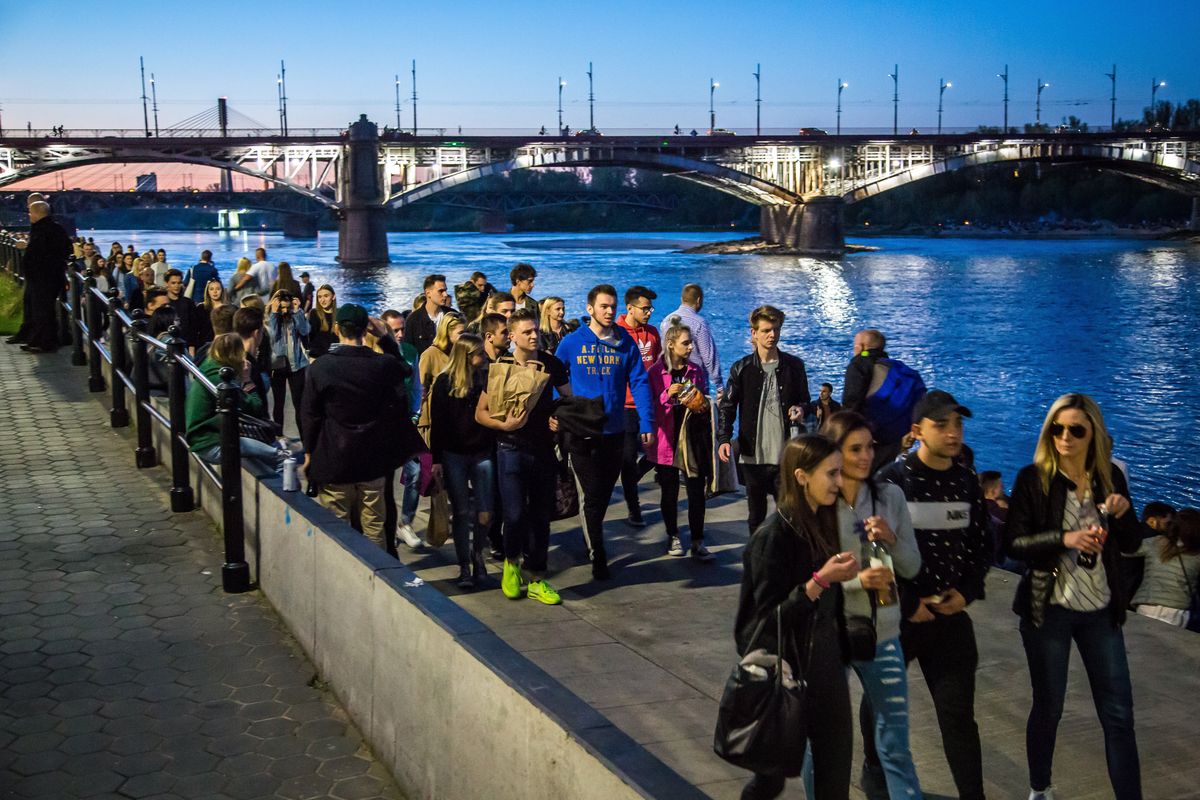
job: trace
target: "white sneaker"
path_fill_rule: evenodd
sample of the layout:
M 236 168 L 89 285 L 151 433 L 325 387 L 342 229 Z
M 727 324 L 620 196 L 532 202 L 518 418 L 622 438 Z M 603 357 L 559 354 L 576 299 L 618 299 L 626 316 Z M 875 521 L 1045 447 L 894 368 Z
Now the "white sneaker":
M 410 524 L 405 523 L 400 525 L 396 533 L 402 541 L 411 548 L 417 548 L 424 544 L 420 537 L 415 532 Z
M 1035 790 L 1031 789 L 1028 800 L 1056 800 L 1055 790 L 1054 787 L 1048 787 L 1043 790 Z
M 685 555 L 679 537 L 671 537 L 668 550 L 667 551 L 667 555 L 675 557 L 681 557 Z

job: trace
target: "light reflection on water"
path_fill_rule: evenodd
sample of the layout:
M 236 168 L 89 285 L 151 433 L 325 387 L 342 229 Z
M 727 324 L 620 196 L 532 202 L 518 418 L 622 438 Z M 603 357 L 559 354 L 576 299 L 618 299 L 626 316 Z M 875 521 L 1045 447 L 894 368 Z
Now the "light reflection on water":
M 976 413 L 966 429 L 980 469 L 1001 469 L 1008 481 L 1029 460 L 1045 409 L 1059 393 L 1075 390 L 1093 394 L 1104 408 L 1119 454 L 1131 466 L 1135 504 L 1157 499 L 1200 506 L 1200 433 L 1200 381 L 1200 246 L 1161 242 L 874 239 L 867 242 L 883 249 L 830 262 L 790 257 L 688 255 L 658 250 L 569 248 L 556 243 L 594 239 L 668 239 L 698 242 L 727 240 L 729 234 L 509 234 L 421 233 L 389 235 L 392 266 L 366 270 L 345 270 L 336 263 L 337 235 L 323 234 L 317 240 L 290 240 L 274 233 L 94 231 L 103 252 L 111 240 L 168 250 L 173 265 L 187 267 L 202 248 L 212 249 L 224 276 L 241 254 L 251 257 L 257 245 L 338 289 L 339 299 L 359 302 L 374 310 L 406 307 L 420 290 L 423 274 L 440 271 L 457 284 L 478 268 L 500 288 L 508 288 L 507 272 L 516 261 L 529 261 L 539 269 L 534 296 L 564 296 L 570 316 L 581 315 L 588 287 L 610 281 L 621 290 L 637 282 L 657 290 L 655 323 L 677 307 L 682 284 L 697 281 L 708 291 L 704 313 L 713 326 L 724 367 L 748 351 L 748 312 L 760 303 L 774 303 L 787 313 L 782 346 L 806 359 L 811 385 L 828 380 L 838 393 L 855 330 L 875 326 L 887 332 L 890 351 L 921 371 L 929 383 L 950 390 Z M 510 245 L 555 242 L 551 249 Z

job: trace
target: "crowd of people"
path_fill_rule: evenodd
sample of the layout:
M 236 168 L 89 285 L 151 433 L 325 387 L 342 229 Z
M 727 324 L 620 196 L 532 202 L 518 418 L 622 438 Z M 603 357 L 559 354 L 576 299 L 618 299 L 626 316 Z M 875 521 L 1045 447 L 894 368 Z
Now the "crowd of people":
M 981 738 L 974 707 L 978 654 L 969 606 L 985 597 L 985 576 L 995 566 L 1022 573 L 1015 603 L 1033 691 L 1026 733 L 1031 800 L 1053 799 L 1051 759 L 1065 697 L 1072 640 L 1084 662 L 1100 717 L 1113 792 L 1121 800 L 1141 797 L 1132 695 L 1121 627 L 1129 610 L 1181 627 L 1188 627 L 1200 572 L 1200 511 L 1147 503 L 1139 522 L 1101 410 L 1087 394 L 1067 393 L 1048 408 L 1030 464 L 1017 474 L 1009 497 L 998 472 L 976 473 L 964 429 L 973 412 L 945 390 L 927 388 L 917 372 L 889 354 L 881 330 L 857 332 L 839 403 L 829 382 L 813 398 L 804 360 L 778 347 L 786 315 L 769 304 L 748 313 L 750 352 L 723 371 L 698 284 L 687 284 L 661 331 L 653 324 L 658 296 L 650 286 L 597 284 L 585 296 L 586 317 L 567 319 L 563 297 L 533 298 L 538 270 L 522 262 L 511 269 L 508 290 L 497 290 L 480 271 L 452 288 L 443 274 L 428 274 L 417 297 L 376 317 L 357 304 L 338 304 L 335 290 L 270 259 L 261 248 L 223 281 L 209 251 L 186 270 L 173 268 L 163 250 L 141 253 L 113 242 L 105 257 L 91 240 L 74 241 L 49 229 L 44 199 L 30 204 L 34 226 L 26 254 L 26 293 L 37 308 L 62 288 L 61 267 L 72 250 L 100 285 L 149 318 L 152 335 L 179 336 L 210 381 L 231 367 L 241 386 L 246 416 L 270 416 L 266 435 L 242 437 L 242 458 L 264 474 L 280 469 L 281 459 L 301 456 L 310 494 L 389 553 L 425 545 L 413 527 L 422 496 L 443 497 L 462 588 L 475 590 L 489 583 L 489 558 L 500 562 L 499 587 L 504 597 L 560 604 L 547 561 L 551 523 L 578 485 L 582 530 L 594 581 L 611 578 L 607 510 L 619 481 L 629 528 L 645 527 L 638 487 L 651 470 L 659 484 L 665 555 L 709 564 L 704 507 L 731 471 L 746 489 L 748 534 L 735 635 L 739 655 L 749 660 L 784 649 L 808 681 L 809 744 L 806 762 L 755 775 L 742 797 L 773 798 L 801 770 L 814 799 L 848 797 L 854 737 L 847 671 L 861 682 L 862 783 L 870 798 L 921 797 L 909 747 L 908 664 L 915 660 L 931 694 L 950 770 L 961 798 L 984 798 Z M 187 438 L 198 457 L 217 462 L 221 452 L 215 399 L 194 383 L 187 400 Z M 54 349 L 34 312 L 34 326 L 13 338 L 33 353 Z M 289 392 L 300 442 L 280 440 Z M 790 651 L 767 623 L 779 615 Z

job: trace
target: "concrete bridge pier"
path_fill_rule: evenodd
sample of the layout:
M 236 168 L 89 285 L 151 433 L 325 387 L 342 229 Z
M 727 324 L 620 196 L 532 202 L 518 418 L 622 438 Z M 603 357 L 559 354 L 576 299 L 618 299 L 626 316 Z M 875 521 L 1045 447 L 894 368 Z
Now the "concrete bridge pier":
M 349 126 L 348 141 L 340 178 L 340 194 L 343 204 L 339 214 L 339 261 L 345 266 L 375 266 L 389 263 L 386 234 L 386 217 L 384 185 L 379 159 L 379 144 L 378 127 L 363 115 Z
M 788 206 L 765 206 L 761 207 L 760 230 L 762 238 L 808 256 L 825 257 L 838 257 L 844 253 L 845 247 L 842 214 L 844 201 L 837 197 L 813 197 L 807 203 Z

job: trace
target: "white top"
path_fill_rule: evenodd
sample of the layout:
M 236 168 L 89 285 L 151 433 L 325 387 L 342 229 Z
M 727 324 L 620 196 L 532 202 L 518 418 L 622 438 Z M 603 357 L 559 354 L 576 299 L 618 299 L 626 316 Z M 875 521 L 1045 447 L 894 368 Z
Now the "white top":
M 1051 600 L 1053 604 L 1077 611 L 1088 612 L 1107 608 L 1111 601 L 1111 591 L 1101 555 L 1097 554 L 1097 562 L 1092 568 L 1079 566 L 1078 559 L 1081 554 L 1079 550 L 1069 549 L 1060 555 L 1059 568 Z M 1062 526 L 1063 531 L 1078 530 L 1093 524 L 1100 525 L 1100 518 L 1089 488 L 1081 502 L 1075 491 L 1068 491 Z
M 276 264 L 266 261 L 259 261 L 252 265 L 248 271 L 257 281 L 258 292 L 261 294 L 266 294 L 270 292 L 271 287 L 277 279 L 278 275 Z
M 154 282 L 156 285 L 165 286 L 166 276 L 166 272 L 171 268 L 168 262 L 155 262 L 151 265 L 154 273 Z

